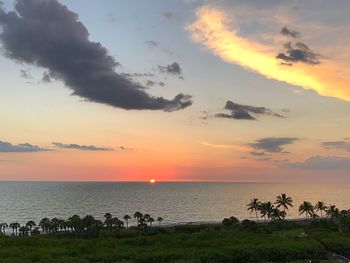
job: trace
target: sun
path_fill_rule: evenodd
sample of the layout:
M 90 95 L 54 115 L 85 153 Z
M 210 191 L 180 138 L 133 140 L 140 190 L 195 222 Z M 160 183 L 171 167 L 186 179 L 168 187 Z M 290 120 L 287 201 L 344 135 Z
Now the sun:
M 152 184 L 156 183 L 156 180 L 155 179 L 151 179 L 150 178 L 149 183 Z

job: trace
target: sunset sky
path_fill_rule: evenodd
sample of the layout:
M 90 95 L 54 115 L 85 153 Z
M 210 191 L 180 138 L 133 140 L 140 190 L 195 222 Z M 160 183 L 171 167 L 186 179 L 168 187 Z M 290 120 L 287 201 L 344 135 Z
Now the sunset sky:
M 158 181 L 316 182 L 350 182 L 350 0 L 310 0 L 306 1 L 256 0 L 209 1 L 199 0 L 99 1 L 73 0 L 2 0 L 0 6 L 0 70 L 1 74 L 0 119 L 0 180 L 38 180 L 147 181 L 152 178 Z

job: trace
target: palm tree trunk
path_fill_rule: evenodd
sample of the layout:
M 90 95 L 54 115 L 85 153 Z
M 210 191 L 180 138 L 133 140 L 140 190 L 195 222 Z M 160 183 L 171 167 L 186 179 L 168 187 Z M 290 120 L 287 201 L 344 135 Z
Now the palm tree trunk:
M 258 217 L 257 210 L 255 210 L 256 217 L 257 223 L 258 221 Z

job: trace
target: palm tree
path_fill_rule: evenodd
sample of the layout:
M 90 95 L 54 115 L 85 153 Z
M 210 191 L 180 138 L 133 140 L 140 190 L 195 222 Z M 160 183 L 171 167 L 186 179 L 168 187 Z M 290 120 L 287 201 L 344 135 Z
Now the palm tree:
M 277 208 L 283 207 L 283 211 L 285 212 L 290 208 L 288 207 L 293 207 L 293 202 L 292 198 L 288 196 L 284 193 L 281 193 L 280 195 L 276 197 L 276 201 L 275 203 L 277 206 Z
M 150 222 L 150 227 L 152 227 L 152 223 L 155 221 L 154 218 L 150 217 L 148 220 L 149 224 Z
M 105 221 L 104 222 L 106 227 L 110 229 L 112 228 L 112 217 L 111 213 L 107 213 L 103 216 L 105 217 Z
M 16 235 L 17 237 L 18 231 L 19 226 L 20 228 L 20 224 L 17 222 L 13 222 L 15 223 L 11 223 L 9 226 L 12 228 L 13 234 L 14 235 Z
M 90 231 L 95 222 L 95 218 L 91 215 L 86 215 L 82 220 L 82 224 L 83 228 L 87 230 L 88 231 Z
M 59 230 L 62 232 L 64 229 L 66 231 L 67 226 L 67 222 L 63 219 L 60 218 L 58 222 L 59 226 Z
M 266 215 L 269 218 L 271 218 L 273 211 L 273 206 L 271 202 L 269 200 L 268 202 L 260 203 L 259 208 L 261 214 L 264 219 L 265 222 L 266 220 Z
M 126 221 L 126 227 L 128 230 L 128 221 L 132 218 L 128 215 L 124 215 L 123 219 Z
M 250 203 L 247 204 L 247 210 L 250 211 L 250 215 L 253 211 L 255 212 L 257 223 L 258 221 L 258 216 L 257 211 L 259 211 L 260 205 L 260 201 L 256 198 L 250 200 Z
M 304 201 L 301 205 L 300 203 L 299 209 L 299 213 L 300 215 L 304 213 L 305 213 L 306 219 L 306 220 L 310 217 L 312 217 L 314 213 L 314 209 L 312 204 L 310 202 L 306 201 Z
M 6 232 L 6 228 L 8 227 L 7 223 L 3 222 L 5 223 L 1 223 L 0 226 L 0 230 L 5 236 Z
M 285 211 L 281 211 L 281 210 L 277 208 L 273 208 L 272 211 L 271 218 L 274 220 L 282 220 L 280 219 L 284 220 L 286 216 L 286 212 Z
M 120 229 L 124 226 L 124 222 L 120 220 L 116 217 L 114 217 L 114 219 L 113 217 L 111 221 L 112 223 L 112 227 L 114 227 L 116 229 Z
M 60 219 L 56 218 L 54 218 L 50 220 L 50 227 L 53 233 L 57 233 L 60 226 Z
M 73 229 L 73 231 L 77 232 L 77 231 L 81 230 L 81 220 L 80 216 L 76 215 L 71 216 L 73 217 L 68 218 L 67 222 L 69 226 Z
M 161 221 L 162 223 L 163 219 L 162 217 L 158 217 L 157 220 L 158 224 L 159 222 L 159 228 L 161 225 Z
M 19 230 L 22 235 L 23 236 L 28 234 L 29 228 L 26 226 L 21 226 L 19 229 Z
M 326 215 L 329 217 L 338 217 L 340 213 L 338 207 L 337 209 L 335 205 L 331 205 L 330 203 L 330 207 L 329 205 L 328 209 L 326 209 Z
M 45 217 L 45 218 L 42 219 L 39 223 L 39 225 L 42 229 L 44 233 L 47 233 L 49 231 L 50 225 L 50 219 Z
M 37 225 L 36 224 L 33 220 L 30 220 L 26 223 L 26 227 L 28 227 L 30 232 L 31 234 L 32 232 L 32 228 Z
M 134 213 L 134 218 L 138 219 L 137 220 L 137 223 L 139 223 L 141 218 L 143 217 L 143 214 L 140 212 L 138 211 Z
M 321 215 L 322 219 L 323 217 L 323 211 L 326 211 L 327 209 L 327 207 L 324 202 L 320 201 L 318 201 L 315 206 L 316 212 L 320 211 Z

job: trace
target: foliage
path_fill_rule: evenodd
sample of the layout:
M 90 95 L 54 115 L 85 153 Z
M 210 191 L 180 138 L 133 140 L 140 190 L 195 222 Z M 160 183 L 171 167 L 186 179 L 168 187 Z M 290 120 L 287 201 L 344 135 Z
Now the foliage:
M 88 239 L 77 239 L 73 235 L 67 236 L 67 234 L 62 235 L 52 234 L 35 236 L 5 237 L 0 237 L 0 254 L 1 262 L 86 262 L 208 262 L 284 262 L 294 260 L 302 260 L 308 258 L 322 258 L 325 252 L 323 246 L 314 239 L 300 239 L 290 235 L 274 235 L 266 233 L 257 233 L 237 228 L 229 228 L 218 225 L 192 225 L 173 228 L 152 228 L 151 232 L 137 228 L 123 229 L 117 232 L 109 230 L 102 230 L 98 238 Z M 253 220 L 242 225 L 257 225 Z

